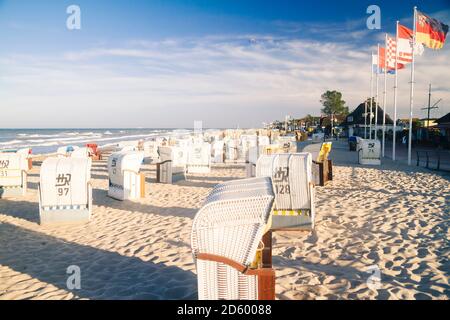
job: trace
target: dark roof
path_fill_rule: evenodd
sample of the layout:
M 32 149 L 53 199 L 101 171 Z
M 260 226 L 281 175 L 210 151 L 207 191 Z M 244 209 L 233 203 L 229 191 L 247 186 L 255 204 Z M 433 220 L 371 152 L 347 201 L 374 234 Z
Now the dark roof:
M 364 125 L 365 121 L 364 119 L 365 107 L 365 103 L 363 102 L 353 111 L 348 115 L 343 123 L 341 123 L 341 126 L 358 125 Z M 378 105 L 377 104 L 378 112 L 377 123 L 380 125 L 384 124 L 383 123 L 383 109 Z M 393 121 L 387 113 L 386 115 L 386 119 L 385 121 L 386 125 L 393 125 Z M 375 114 L 375 107 L 373 104 L 372 109 L 373 107 L 373 111 Z M 367 123 L 369 123 L 369 117 L 367 114 Z M 368 112 L 370 108 L 368 103 Z M 353 121 L 348 121 L 351 120 Z
M 450 123 L 450 113 L 449 113 L 444 116 L 436 120 L 437 123 L 440 124 L 446 123 Z

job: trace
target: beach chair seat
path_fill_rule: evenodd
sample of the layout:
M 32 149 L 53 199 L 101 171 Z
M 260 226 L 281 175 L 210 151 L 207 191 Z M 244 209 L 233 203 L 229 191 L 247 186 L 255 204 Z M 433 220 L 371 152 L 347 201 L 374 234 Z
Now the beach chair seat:
M 186 173 L 209 173 L 211 169 L 211 144 L 207 143 L 196 143 L 191 145 L 188 152 L 187 156 L 187 160 Z
M 90 182 L 91 158 L 73 158 L 65 157 L 63 158 L 51 157 L 44 160 L 41 166 L 40 173 L 40 181 L 38 190 L 39 198 L 39 211 L 41 224 L 54 223 L 79 222 L 85 222 L 90 220 L 92 209 L 92 188 Z
M 170 184 L 177 181 L 182 180 L 186 178 L 186 169 L 188 153 L 188 149 L 184 147 L 170 146 L 158 146 L 158 152 L 160 157 L 160 161 L 157 165 L 157 183 L 166 183 Z
M 197 213 L 193 221 L 191 237 L 191 244 L 197 271 L 198 283 L 198 295 L 200 300 L 235 299 L 251 300 L 256 299 L 275 299 L 275 271 L 271 268 L 263 268 L 261 261 L 261 243 L 263 236 L 268 229 L 268 222 L 274 198 L 270 178 L 253 178 L 251 182 L 246 180 L 230 181 L 215 188 L 207 198 L 203 206 Z
M 27 171 L 29 167 L 27 156 L 22 153 L 8 153 L 0 153 L 0 198 L 14 197 L 18 196 L 22 196 L 26 194 L 27 190 Z
M 139 172 L 142 163 L 144 158 L 144 153 L 139 151 L 120 151 L 110 155 L 108 159 L 108 164 L 109 184 L 108 195 L 113 198 L 119 200 L 131 200 L 145 197 L 145 178 L 144 174 Z
M 312 181 L 312 157 L 310 153 L 295 153 L 287 154 L 263 155 L 259 157 L 256 168 L 256 177 L 270 177 L 272 182 L 275 196 L 275 203 L 272 213 L 271 230 L 304 230 L 308 231 L 314 228 L 315 213 L 314 202 L 314 185 Z
M 365 139 L 361 139 L 358 145 L 358 160 L 359 164 L 366 165 L 381 165 L 381 144 L 379 140 L 371 139 L 373 140 Z

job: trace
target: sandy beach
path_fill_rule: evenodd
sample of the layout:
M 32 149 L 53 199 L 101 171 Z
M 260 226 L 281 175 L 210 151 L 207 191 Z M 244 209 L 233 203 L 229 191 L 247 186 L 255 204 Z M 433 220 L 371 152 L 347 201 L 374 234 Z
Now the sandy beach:
M 197 299 L 196 275 L 190 247 L 190 236 L 192 220 L 207 194 L 216 183 L 245 177 L 245 167 L 233 164 L 215 165 L 210 174 L 199 174 L 171 185 L 155 183 L 155 165 L 143 165 L 143 171 L 146 176 L 146 198 L 135 201 L 117 201 L 107 196 L 108 179 L 106 160 L 93 162 L 92 177 L 94 206 L 91 220 L 88 224 L 74 225 L 40 226 L 37 194 L 39 167 L 37 161 L 29 176 L 29 192 L 24 198 L 0 199 L 0 299 Z M 334 162 L 334 180 L 324 187 L 316 187 L 316 227 L 314 233 L 280 232 L 274 234 L 273 261 L 276 272 L 276 299 L 448 299 L 450 295 L 449 277 L 450 265 L 448 261 L 449 253 L 450 176 L 384 159 L 381 168 L 357 165 L 356 153 L 348 151 L 346 143 L 334 143 L 331 158 Z M 81 271 L 81 290 L 69 290 L 66 285 L 68 275 L 66 271 L 69 265 L 78 265 Z M 378 289 L 373 291 L 367 283 L 370 268 L 379 268 L 381 277 Z

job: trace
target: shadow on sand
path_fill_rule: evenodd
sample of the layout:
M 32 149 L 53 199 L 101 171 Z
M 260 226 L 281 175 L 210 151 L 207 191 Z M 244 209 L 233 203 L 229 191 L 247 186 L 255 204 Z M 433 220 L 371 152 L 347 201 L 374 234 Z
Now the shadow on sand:
M 0 228 L 0 235 L 2 242 L 0 249 L 0 264 L 9 267 L 18 272 L 26 274 L 41 281 L 55 286 L 60 289 L 70 291 L 78 297 L 92 299 L 196 299 L 197 293 L 196 276 L 192 272 L 183 270 L 174 266 L 167 266 L 162 263 L 147 262 L 135 257 L 128 257 L 112 252 L 74 243 L 18 227 L 8 223 L 1 223 Z M 81 289 L 68 290 L 66 283 L 70 274 L 66 274 L 67 268 L 72 265 L 79 266 L 81 273 Z

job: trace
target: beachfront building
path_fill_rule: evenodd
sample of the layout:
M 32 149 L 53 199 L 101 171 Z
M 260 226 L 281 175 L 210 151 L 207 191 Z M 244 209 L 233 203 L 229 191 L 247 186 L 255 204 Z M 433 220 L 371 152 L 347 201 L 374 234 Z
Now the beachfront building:
M 440 133 L 440 139 L 439 144 L 443 146 L 445 148 L 450 148 L 450 113 L 449 113 L 444 116 L 436 120 L 437 126 L 435 126 L 439 129 Z
M 357 136 L 364 137 L 365 129 L 369 136 L 370 119 L 369 121 L 369 103 L 367 109 L 367 114 L 365 114 L 366 108 L 364 101 L 355 109 L 350 113 L 340 125 L 343 129 L 345 136 Z M 377 119 L 378 130 L 378 134 L 380 137 L 382 133 L 383 117 L 383 109 L 379 106 L 377 106 L 378 110 Z M 385 122 L 386 128 L 386 133 L 391 136 L 393 132 L 393 121 L 387 113 Z M 372 135 L 375 131 L 374 125 L 375 127 L 375 106 L 373 106 L 372 117 Z M 401 131 L 404 129 L 401 127 L 397 127 L 397 131 Z

